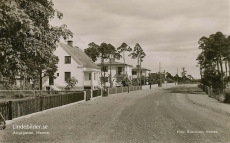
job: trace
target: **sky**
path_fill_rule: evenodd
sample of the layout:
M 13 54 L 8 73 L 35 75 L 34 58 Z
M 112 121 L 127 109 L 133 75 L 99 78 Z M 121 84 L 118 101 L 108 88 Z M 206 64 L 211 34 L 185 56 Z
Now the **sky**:
M 93 42 L 99 45 L 104 42 L 109 43 L 118 48 L 125 41 L 132 49 L 136 43 L 140 44 L 146 54 L 143 62 L 142 67 L 150 69 L 152 73 L 159 72 L 159 62 L 161 66 L 161 71 L 165 71 L 175 75 L 178 68 L 178 74 L 181 75 L 182 67 L 184 67 L 188 74 L 192 75 L 195 78 L 200 78 L 199 70 L 196 59 L 199 53 L 200 53 L 198 41 L 202 36 L 206 36 L 206 37 L 219 31 L 226 35 L 230 35 L 230 0 L 53 0 L 54 8 L 62 12 L 63 14 L 63 20 L 55 19 L 51 20 L 51 25 L 58 26 L 65 24 L 74 33 L 73 42 L 74 46 L 77 46 L 83 50 L 87 48 L 89 43 Z M 126 63 L 136 66 L 137 64 L 137 59 L 131 59 L 126 52 Z

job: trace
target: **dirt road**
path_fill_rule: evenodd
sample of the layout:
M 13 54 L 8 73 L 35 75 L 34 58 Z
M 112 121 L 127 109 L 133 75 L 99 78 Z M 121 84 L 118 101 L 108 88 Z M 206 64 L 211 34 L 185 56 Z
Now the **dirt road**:
M 170 143 L 199 142 L 203 143 L 218 142 L 230 142 L 230 120 L 229 116 L 221 114 L 197 105 L 187 99 L 188 93 L 196 95 L 202 93 L 193 85 L 184 85 L 166 89 L 168 88 L 156 88 L 145 90 L 119 94 L 98 98 L 94 100 L 77 104 L 74 104 L 67 107 L 55 109 L 44 112 L 25 118 L 18 119 L 7 125 L 7 129 L 0 131 L 1 138 L 0 142 L 56 142 L 69 142 L 67 143 L 76 142 L 88 143 L 95 142 L 151 142 Z

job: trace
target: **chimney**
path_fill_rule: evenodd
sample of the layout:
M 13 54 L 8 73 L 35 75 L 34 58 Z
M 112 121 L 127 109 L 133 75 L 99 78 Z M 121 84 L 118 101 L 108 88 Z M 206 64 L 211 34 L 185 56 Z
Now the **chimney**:
M 68 40 L 67 43 L 69 46 L 73 47 L 73 41 L 72 40 Z

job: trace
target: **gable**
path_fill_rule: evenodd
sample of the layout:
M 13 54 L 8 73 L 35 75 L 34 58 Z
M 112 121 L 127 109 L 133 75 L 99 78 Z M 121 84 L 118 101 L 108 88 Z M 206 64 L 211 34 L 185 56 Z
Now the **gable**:
M 91 68 L 100 69 L 100 67 L 99 67 L 93 62 L 91 58 L 86 55 L 81 49 L 77 47 L 73 47 L 66 44 L 61 43 L 60 46 L 67 54 L 68 52 L 68 55 L 70 55 L 74 61 L 80 65 L 82 65 L 87 68 Z
M 64 49 L 59 46 L 59 48 L 58 46 L 54 52 L 55 55 L 58 56 L 59 60 L 58 64 L 62 64 L 60 65 L 65 64 L 65 58 L 66 56 L 70 56 L 71 58 L 71 65 L 76 64 L 78 66 L 82 66 L 80 62 L 76 62 L 73 58 L 73 57 L 68 54 L 70 53 L 67 53 Z

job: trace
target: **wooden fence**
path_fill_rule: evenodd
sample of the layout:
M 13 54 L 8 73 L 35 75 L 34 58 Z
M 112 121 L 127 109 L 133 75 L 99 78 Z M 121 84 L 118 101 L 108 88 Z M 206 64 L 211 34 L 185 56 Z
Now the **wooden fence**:
M 84 91 L 86 92 L 86 101 L 90 100 L 91 98 L 91 92 L 93 91 L 89 90 Z
M 36 97 L 24 98 L 12 101 L 8 101 L 0 102 L 0 112 L 6 120 L 11 120 L 15 118 L 33 113 L 64 105 L 84 100 L 87 101 L 95 97 L 102 96 L 102 90 L 100 89 L 98 90 L 89 90 L 73 92 L 68 93 L 64 92 L 61 94 L 51 94 L 48 96 L 44 96 Z M 132 86 L 130 87 L 126 87 L 108 88 L 107 91 L 108 95 L 111 94 L 133 91 L 142 89 L 141 86 Z
M 0 103 L 0 111 L 5 119 L 7 120 L 11 120 L 14 118 L 26 115 L 37 112 L 60 106 L 83 100 L 84 100 L 84 92 L 74 92 L 76 93 L 63 94 L 59 95 L 43 96 L 39 97 L 27 98 L 24 99 L 11 101 L 3 102 Z
M 93 97 L 97 97 L 102 95 L 102 90 L 95 90 L 91 91 L 93 92 Z
M 120 87 L 108 88 L 107 91 L 108 89 L 108 94 L 113 94 L 127 92 L 131 91 L 142 90 L 142 87 L 140 86 L 131 86 L 127 87 Z

